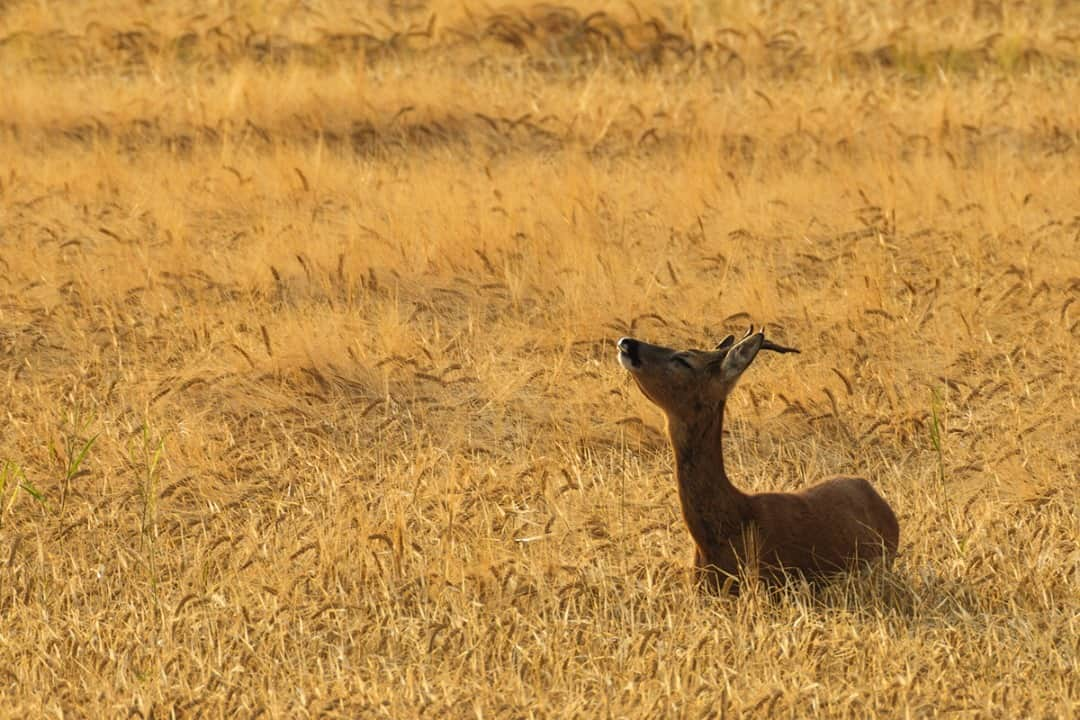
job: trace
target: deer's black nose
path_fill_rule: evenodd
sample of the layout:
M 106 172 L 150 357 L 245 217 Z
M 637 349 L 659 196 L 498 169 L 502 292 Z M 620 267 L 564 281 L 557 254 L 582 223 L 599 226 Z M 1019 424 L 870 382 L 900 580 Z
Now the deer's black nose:
M 635 363 L 638 361 L 638 351 L 640 346 L 640 342 L 634 338 L 624 337 L 618 340 L 617 345 L 618 349 L 631 360 Z

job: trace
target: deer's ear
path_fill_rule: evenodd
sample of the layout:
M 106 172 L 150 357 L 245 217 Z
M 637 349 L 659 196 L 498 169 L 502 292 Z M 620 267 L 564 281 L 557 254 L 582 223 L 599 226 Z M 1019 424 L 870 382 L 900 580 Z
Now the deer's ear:
M 723 350 L 729 348 L 734 344 L 735 340 L 734 336 L 729 334 L 720 341 L 716 346 L 715 350 Z
M 759 332 L 745 338 L 730 348 L 725 356 L 721 366 L 721 377 L 726 382 L 732 382 L 738 379 L 755 358 L 761 348 L 764 341 L 764 334 Z

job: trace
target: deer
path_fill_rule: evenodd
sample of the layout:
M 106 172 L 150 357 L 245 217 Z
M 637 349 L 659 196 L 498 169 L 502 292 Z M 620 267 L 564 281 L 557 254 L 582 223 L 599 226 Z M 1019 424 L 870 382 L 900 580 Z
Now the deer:
M 628 371 L 642 394 L 663 412 L 674 456 L 676 480 L 683 518 L 695 545 L 694 569 L 701 588 L 738 593 L 740 577 L 757 577 L 772 589 L 797 576 L 815 584 L 864 565 L 881 564 L 890 568 L 899 543 L 899 523 L 890 505 L 864 477 L 836 476 L 797 492 L 744 493 L 734 486 L 726 473 L 722 448 L 725 402 L 738 381 L 762 349 L 778 353 L 799 353 L 797 349 L 778 345 L 765 338 L 764 328 L 755 333 L 752 325 L 738 342 L 729 334 L 712 350 L 678 350 L 624 337 L 617 341 L 619 364 Z

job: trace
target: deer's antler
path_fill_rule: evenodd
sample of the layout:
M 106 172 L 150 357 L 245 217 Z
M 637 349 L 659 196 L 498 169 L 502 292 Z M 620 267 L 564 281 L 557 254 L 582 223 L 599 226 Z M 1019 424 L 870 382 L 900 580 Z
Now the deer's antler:
M 767 350 L 779 353 L 801 353 L 799 349 L 779 345 L 774 343 L 767 339 L 764 339 L 760 349 Z M 729 348 L 735 344 L 735 337 L 729 334 L 718 343 L 715 349 L 720 350 Z M 751 324 L 742 339 L 750 336 L 753 332 L 753 325 Z M 760 332 L 764 333 L 764 326 Z
M 779 353 L 801 353 L 799 349 L 782 346 L 774 343 L 768 340 L 764 340 L 761 346 L 761 349 L 766 350 L 770 350 Z

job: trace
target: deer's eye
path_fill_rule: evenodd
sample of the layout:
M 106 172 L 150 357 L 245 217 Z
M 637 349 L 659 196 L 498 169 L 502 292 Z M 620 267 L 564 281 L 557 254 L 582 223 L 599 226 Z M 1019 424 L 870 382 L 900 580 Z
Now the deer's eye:
M 682 356 L 677 355 L 672 357 L 671 362 L 681 365 L 689 369 L 693 369 L 692 368 L 691 364 Z

